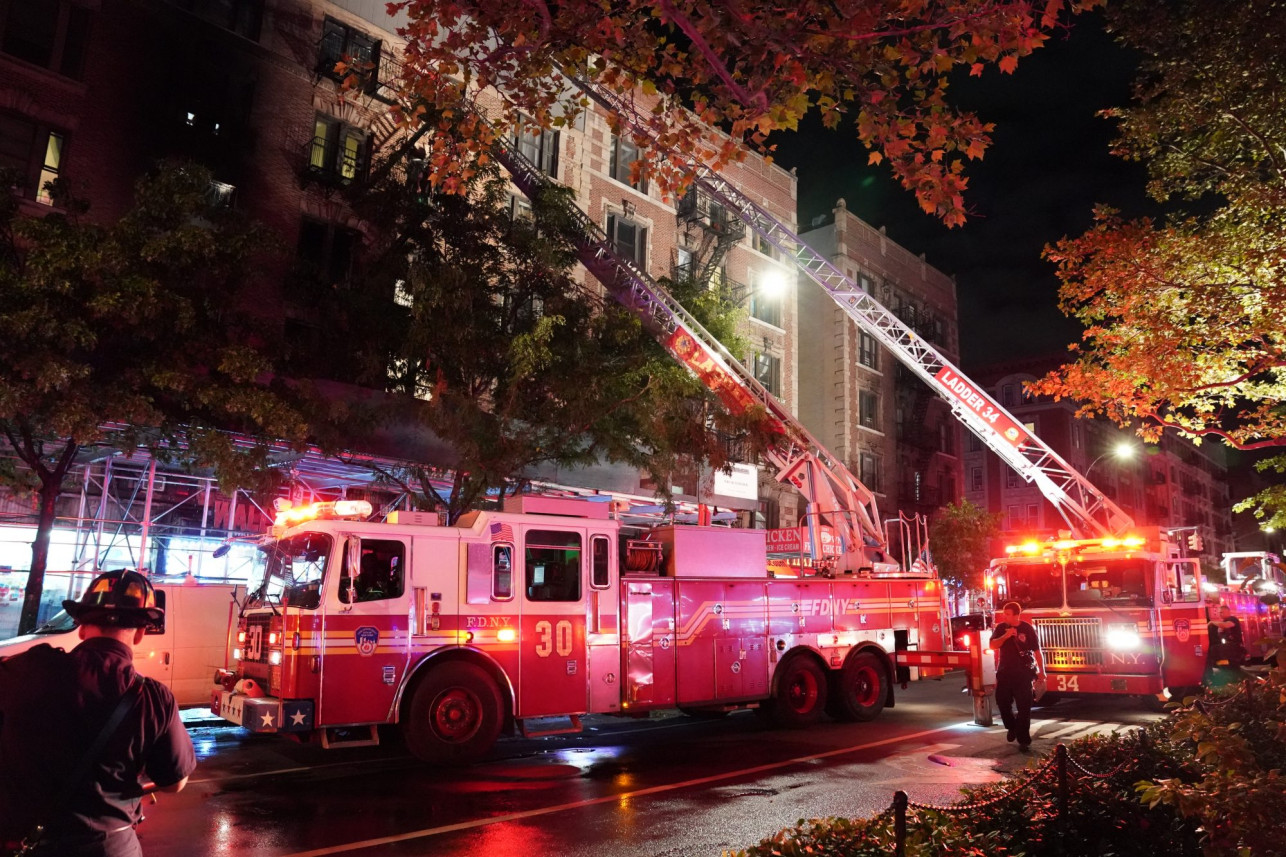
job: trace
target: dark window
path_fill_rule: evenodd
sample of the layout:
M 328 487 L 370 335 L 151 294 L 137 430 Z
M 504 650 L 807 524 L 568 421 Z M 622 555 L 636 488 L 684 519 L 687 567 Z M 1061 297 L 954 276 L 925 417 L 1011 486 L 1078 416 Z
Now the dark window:
M 864 427 L 879 430 L 879 398 L 877 394 L 862 389 L 859 393 L 859 422 Z
M 525 556 L 525 577 L 527 600 L 541 602 L 570 602 L 579 601 L 581 597 L 581 539 L 579 534 L 559 531 L 530 530 L 526 535 Z
M 979 452 L 983 450 L 983 441 L 977 436 L 971 432 L 966 436 L 967 442 L 967 452 Z
M 179 5 L 206 20 L 249 39 L 257 41 L 261 33 L 263 16 L 264 0 L 178 0 Z
M 527 126 L 515 132 L 511 139 L 518 148 L 520 154 L 541 172 L 552 177 L 557 178 L 559 138 L 558 132 Z
M 365 176 L 367 139 L 365 132 L 328 116 L 318 115 L 315 120 L 315 130 L 308 154 L 308 165 L 310 173 L 324 180 L 346 185 Z
M 983 468 L 976 466 L 970 468 L 970 491 L 975 492 L 983 490 Z
M 876 454 L 862 451 L 859 455 L 859 480 L 871 491 L 881 491 L 881 474 L 880 459 Z
M 378 72 L 381 42 L 360 31 L 327 17 L 324 24 L 317 69 L 318 73 L 336 80 L 342 80 L 351 73 L 357 74 L 364 79 L 363 91 L 370 93 L 378 87 Z M 336 71 L 336 65 L 341 62 L 347 63 L 350 70 L 342 74 Z
M 592 572 L 591 585 L 595 588 L 606 588 L 610 582 L 609 538 L 602 536 L 595 536 L 592 540 Z
M 0 51 L 22 60 L 76 79 L 82 76 L 85 51 L 91 11 L 68 0 L 0 0 Z
M 633 164 L 643 158 L 638 147 L 628 136 L 621 136 L 613 134 L 611 145 L 609 172 L 612 178 L 645 193 L 648 189 L 647 180 L 641 178 L 636 183 L 631 177 Z
M 757 233 L 754 233 L 752 241 L 755 250 L 772 258 L 776 258 L 776 248 L 765 238 Z
M 353 262 L 361 239 L 360 233 L 334 224 L 305 218 L 301 222 L 298 247 L 298 258 L 312 269 L 320 277 L 333 284 L 346 282 L 351 275 Z
M 641 266 L 646 264 L 646 252 L 647 228 L 633 221 L 611 213 L 607 220 L 607 231 L 608 237 L 617 253 Z
M 866 367 L 877 370 L 879 369 L 879 354 L 877 341 L 874 337 L 863 331 L 859 331 L 859 362 Z
M 401 541 L 361 539 L 360 544 L 360 565 L 356 577 L 352 573 L 347 550 L 344 555 L 339 586 L 339 598 L 342 604 L 399 598 L 403 594 L 405 582 L 405 546 Z
M 0 113 L 0 168 L 13 170 L 17 173 L 22 196 L 47 204 L 53 203 L 44 185 L 61 175 L 66 135 L 17 115 Z
M 752 371 L 755 378 L 766 390 L 774 395 L 779 395 L 780 389 L 780 357 L 757 352 L 752 356 Z

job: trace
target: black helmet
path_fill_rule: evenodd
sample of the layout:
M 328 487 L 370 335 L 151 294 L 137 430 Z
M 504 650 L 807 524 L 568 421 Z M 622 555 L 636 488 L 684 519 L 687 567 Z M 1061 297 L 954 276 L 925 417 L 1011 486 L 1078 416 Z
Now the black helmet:
M 162 619 L 165 612 L 157 607 L 155 593 L 150 581 L 138 571 L 121 570 L 103 573 L 96 577 L 79 601 L 64 600 L 63 608 L 79 624 L 124 627 L 142 627 Z

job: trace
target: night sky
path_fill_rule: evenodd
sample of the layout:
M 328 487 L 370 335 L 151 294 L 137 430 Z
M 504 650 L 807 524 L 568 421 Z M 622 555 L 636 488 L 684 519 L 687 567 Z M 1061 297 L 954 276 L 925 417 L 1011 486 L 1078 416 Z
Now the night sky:
M 813 119 L 797 134 L 776 136 L 778 164 L 798 168 L 801 232 L 815 215 L 828 213 L 841 196 L 850 210 L 875 227 L 885 226 L 891 238 L 914 253 L 925 253 L 929 264 L 957 277 L 963 366 L 967 371 L 993 362 L 1065 353 L 1066 345 L 1080 337 L 1078 325 L 1058 312 L 1055 267 L 1040 257 L 1044 245 L 1067 235 L 1079 235 L 1091 224 L 1094 203 L 1107 203 L 1129 214 L 1144 210 L 1144 169 L 1109 154 L 1114 124 L 1094 114 L 1104 107 L 1128 104 L 1133 58 L 1102 31 L 1100 19 L 1082 16 L 1069 33 L 1056 34 L 1046 46 L 1021 61 L 1013 76 L 989 68 L 980 79 L 962 76 L 952 81 L 954 103 L 974 110 L 994 125 L 993 144 L 982 161 L 967 165 L 969 221 L 953 231 L 920 211 L 912 195 L 895 182 L 885 167 L 867 167 L 867 153 L 850 128 L 828 133 Z

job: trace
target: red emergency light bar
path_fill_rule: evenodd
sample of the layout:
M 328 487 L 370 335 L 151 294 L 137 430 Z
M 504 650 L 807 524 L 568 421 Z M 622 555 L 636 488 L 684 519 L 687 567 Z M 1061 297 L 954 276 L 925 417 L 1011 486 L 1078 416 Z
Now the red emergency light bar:
M 1143 547 L 1147 540 L 1138 536 L 1130 535 L 1122 537 L 1107 537 L 1087 539 L 1065 539 L 1049 540 L 1044 542 L 1028 541 L 1019 544 L 1005 546 L 1006 555 L 1022 554 L 1032 556 L 1045 552 L 1112 550 L 1129 550 Z

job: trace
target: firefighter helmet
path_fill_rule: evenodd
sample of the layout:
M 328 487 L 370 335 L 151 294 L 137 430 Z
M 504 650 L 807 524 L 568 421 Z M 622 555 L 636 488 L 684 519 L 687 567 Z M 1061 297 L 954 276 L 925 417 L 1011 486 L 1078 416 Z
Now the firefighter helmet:
M 65 600 L 62 607 L 78 624 L 124 627 L 142 627 L 162 619 L 165 612 L 157 606 L 155 592 L 149 580 L 139 572 L 127 570 L 105 572 L 96 577 L 79 601 Z

